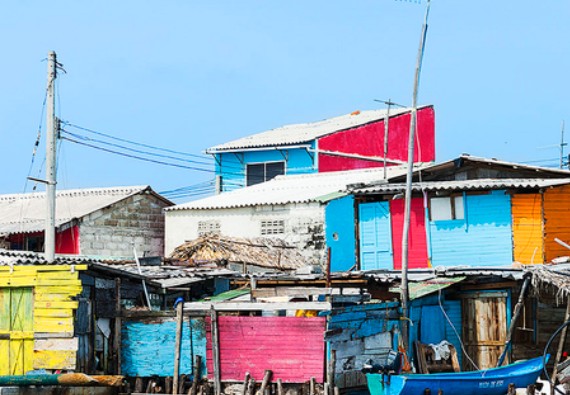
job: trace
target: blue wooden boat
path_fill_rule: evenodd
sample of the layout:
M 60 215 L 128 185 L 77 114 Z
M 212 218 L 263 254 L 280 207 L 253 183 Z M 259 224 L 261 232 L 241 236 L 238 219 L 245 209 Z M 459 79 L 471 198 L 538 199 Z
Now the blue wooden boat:
M 441 390 L 444 395 L 503 395 L 507 393 L 509 384 L 513 384 L 518 388 L 524 388 L 536 381 L 543 368 L 543 357 L 536 358 L 500 367 L 477 371 L 452 373 L 387 375 L 379 373 L 367 373 L 367 379 L 368 387 L 371 395 L 423 395 L 426 389 L 430 390 L 432 395 L 436 395 Z

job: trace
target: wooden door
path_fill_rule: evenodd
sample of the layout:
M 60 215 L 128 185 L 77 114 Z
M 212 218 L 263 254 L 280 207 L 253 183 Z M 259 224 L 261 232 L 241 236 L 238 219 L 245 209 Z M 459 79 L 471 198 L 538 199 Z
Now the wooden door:
M 507 314 L 506 309 L 507 291 L 498 291 L 496 292 L 476 292 L 463 295 L 463 339 L 466 350 L 469 356 L 476 364 L 481 369 L 495 367 L 502 351 L 506 340 L 507 326 Z M 463 370 L 475 370 L 472 364 L 465 357 L 463 360 Z
M 33 330 L 33 288 L 0 288 L 0 375 L 22 375 L 33 369 L 32 363 L 34 339 Z

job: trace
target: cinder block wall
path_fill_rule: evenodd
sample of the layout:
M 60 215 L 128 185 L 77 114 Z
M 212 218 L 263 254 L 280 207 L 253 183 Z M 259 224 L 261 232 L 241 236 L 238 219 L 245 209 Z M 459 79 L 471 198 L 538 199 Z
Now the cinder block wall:
M 133 246 L 136 247 L 137 253 L 141 258 L 144 254 L 148 256 L 159 256 L 163 254 L 164 248 L 164 218 L 163 209 L 169 204 L 152 195 L 143 193 L 128 198 L 111 206 L 97 211 L 83 218 L 80 224 L 80 253 L 86 255 L 125 257 L 133 257 Z

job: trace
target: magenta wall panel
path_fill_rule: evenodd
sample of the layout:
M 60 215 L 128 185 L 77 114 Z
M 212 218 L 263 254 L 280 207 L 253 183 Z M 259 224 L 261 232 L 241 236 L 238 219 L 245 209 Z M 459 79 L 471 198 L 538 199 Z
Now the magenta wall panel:
M 375 157 L 383 157 L 384 147 L 384 122 L 381 120 L 365 125 L 331 134 L 318 139 L 318 146 L 319 150 L 331 151 Z M 414 155 L 414 162 L 429 162 L 435 160 L 435 113 L 432 105 L 418 110 L 417 115 L 417 126 L 416 143 Z M 407 162 L 410 119 L 410 113 L 399 115 L 390 118 L 388 138 L 388 158 Z M 383 163 L 336 156 L 319 153 L 319 172 L 324 172 L 376 167 L 381 167 Z
M 292 383 L 302 383 L 314 377 L 317 382 L 323 382 L 324 377 L 325 349 L 324 344 L 325 318 L 321 317 L 307 318 L 303 317 L 250 317 L 222 316 L 218 317 L 221 372 L 221 381 L 243 381 L 246 371 L 257 381 L 263 380 L 264 371 L 268 369 L 273 371 L 273 380 L 281 379 L 285 382 Z M 209 378 L 213 378 L 213 368 L 211 325 L 208 318 L 206 324 L 207 348 L 206 353 Z

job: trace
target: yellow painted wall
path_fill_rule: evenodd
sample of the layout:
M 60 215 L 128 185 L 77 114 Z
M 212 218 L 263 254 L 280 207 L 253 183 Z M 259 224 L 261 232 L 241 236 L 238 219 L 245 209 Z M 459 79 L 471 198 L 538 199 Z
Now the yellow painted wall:
M 75 369 L 76 359 L 77 341 L 74 337 L 74 311 L 79 303 L 72 298 L 81 293 L 82 289 L 77 271 L 86 270 L 86 265 L 16 265 L 12 266 L 0 266 L 0 338 L 0 375 L 23 374 L 32 369 Z M 24 300 L 21 304 L 23 312 L 11 312 L 5 307 L 12 300 Z M 22 299 L 22 290 L 30 299 Z M 9 352 L 11 358 L 1 357 Z M 18 324 L 11 323 L 15 316 Z
M 555 258 L 561 256 L 570 256 L 570 250 L 565 248 L 554 241 L 555 237 L 567 243 L 570 243 L 570 186 L 562 186 L 544 191 L 544 219 L 545 241 L 545 256 L 546 262 L 550 262 Z
M 544 263 L 544 250 L 543 235 L 542 212 L 542 195 L 537 192 L 532 194 L 517 194 L 512 196 L 512 224 L 514 255 L 515 261 L 525 264 L 537 263 Z

